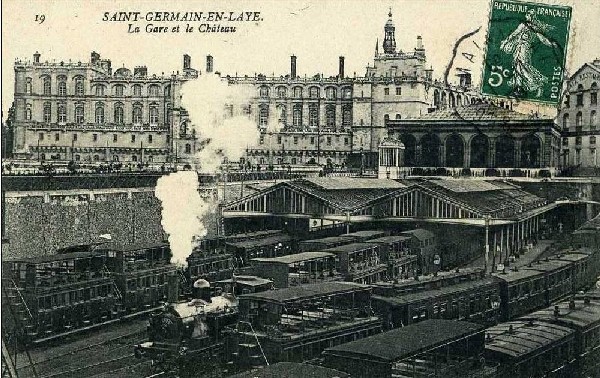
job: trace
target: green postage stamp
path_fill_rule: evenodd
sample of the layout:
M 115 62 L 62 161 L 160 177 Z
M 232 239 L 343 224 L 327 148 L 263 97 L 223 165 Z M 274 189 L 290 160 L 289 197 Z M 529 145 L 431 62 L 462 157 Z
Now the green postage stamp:
M 484 62 L 481 90 L 483 94 L 556 104 L 560 101 L 571 17 L 571 7 L 506 0 L 492 0 L 490 12 L 486 54 Z

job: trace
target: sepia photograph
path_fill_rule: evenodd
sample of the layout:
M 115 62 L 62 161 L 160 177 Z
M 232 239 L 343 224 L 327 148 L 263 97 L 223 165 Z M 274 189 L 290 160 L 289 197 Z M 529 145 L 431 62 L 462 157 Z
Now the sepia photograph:
M 1 144 L 1 378 L 600 378 L 600 184 L 598 95 L 600 80 L 600 5 L 597 0 L 186 0 L 52 0 L 3 0 L 2 5 Z

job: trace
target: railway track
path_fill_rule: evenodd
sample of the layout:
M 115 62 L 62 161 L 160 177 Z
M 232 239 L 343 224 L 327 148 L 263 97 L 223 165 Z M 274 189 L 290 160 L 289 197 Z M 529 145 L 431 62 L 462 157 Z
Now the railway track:
M 45 358 L 35 360 L 34 365 L 39 378 L 79 378 L 97 376 L 109 372 L 118 371 L 132 365 L 140 363 L 133 354 L 133 345 L 146 339 L 145 331 L 140 328 L 134 331 L 125 333 L 87 345 L 66 351 L 60 351 Z M 31 366 L 23 366 L 18 369 L 19 377 L 27 378 L 34 376 Z M 109 375 L 113 377 L 122 375 Z

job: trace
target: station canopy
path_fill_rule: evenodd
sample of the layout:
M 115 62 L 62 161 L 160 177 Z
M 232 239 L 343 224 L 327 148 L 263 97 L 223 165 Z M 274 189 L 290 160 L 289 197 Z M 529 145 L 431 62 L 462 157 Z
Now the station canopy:
M 397 219 L 416 219 L 482 225 L 484 219 L 512 221 L 526 219 L 544 212 L 556 206 L 547 200 L 524 190 L 515 184 L 498 180 L 446 179 L 407 179 L 401 180 L 337 177 L 303 178 L 281 183 L 224 205 L 223 212 L 224 217 L 240 217 L 268 215 L 330 219 L 341 221 L 364 221 L 380 219 L 392 220 Z

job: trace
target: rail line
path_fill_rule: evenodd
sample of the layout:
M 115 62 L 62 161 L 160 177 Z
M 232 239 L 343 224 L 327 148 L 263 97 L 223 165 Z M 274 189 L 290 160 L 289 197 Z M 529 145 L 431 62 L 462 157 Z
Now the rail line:
M 81 374 L 82 371 L 95 368 L 104 365 L 117 362 L 129 357 L 134 358 L 133 353 L 128 353 L 131 349 L 132 345 L 145 338 L 145 330 L 137 330 L 128 333 L 104 340 L 88 345 L 35 362 L 34 365 L 37 371 L 54 372 L 43 376 L 44 378 L 70 376 L 76 377 L 89 376 Z M 116 357 L 106 360 L 98 361 L 94 363 L 81 366 L 73 366 L 79 361 L 94 360 L 94 357 L 103 358 L 116 355 Z M 21 375 L 27 376 L 31 369 L 31 365 L 25 365 L 20 368 Z M 67 370 L 57 370 L 66 366 Z M 102 374 L 104 372 L 99 372 L 92 375 Z

